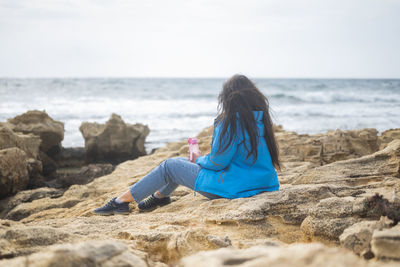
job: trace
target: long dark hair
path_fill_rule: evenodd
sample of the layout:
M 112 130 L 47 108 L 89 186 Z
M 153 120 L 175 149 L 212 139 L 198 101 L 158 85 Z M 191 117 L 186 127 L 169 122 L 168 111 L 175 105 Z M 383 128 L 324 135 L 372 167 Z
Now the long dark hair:
M 222 129 L 219 140 L 221 145 L 216 153 L 221 153 L 226 150 L 237 136 L 237 116 L 239 116 L 239 121 L 242 134 L 245 137 L 245 130 L 250 138 L 251 149 L 248 149 L 244 141 L 245 148 L 248 152 L 247 159 L 252 155 L 254 156 L 254 163 L 258 155 L 258 128 L 254 116 L 253 111 L 263 111 L 264 137 L 270 153 L 273 165 L 280 170 L 279 153 L 273 130 L 271 118 L 269 112 L 269 103 L 267 97 L 263 95 L 253 82 L 243 75 L 235 75 L 224 83 L 223 88 L 218 97 L 218 105 L 219 115 L 217 116 L 216 123 L 222 123 Z M 229 142 L 223 140 L 229 130 Z

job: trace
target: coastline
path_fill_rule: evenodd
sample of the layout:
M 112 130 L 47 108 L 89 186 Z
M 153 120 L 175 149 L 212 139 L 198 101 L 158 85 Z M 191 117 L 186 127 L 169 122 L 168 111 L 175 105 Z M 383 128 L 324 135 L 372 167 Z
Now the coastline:
M 217 112 L 217 99 L 224 79 L 167 79 L 112 78 L 86 79 L 49 78 L 40 80 L 20 79 L 12 81 L 0 79 L 0 94 L 4 100 L 0 102 L 0 120 L 1 122 L 30 110 L 45 110 L 53 119 L 64 122 L 65 133 L 62 145 L 66 147 L 84 147 L 84 141 L 79 130 L 80 124 L 85 121 L 90 122 L 105 123 L 113 112 L 118 114 L 128 123 L 143 122 L 152 130 L 146 140 L 146 149 L 149 154 L 153 148 L 161 147 L 168 143 L 195 135 L 204 128 L 212 124 Z M 286 130 L 304 134 L 315 134 L 324 132 L 330 129 L 352 130 L 366 128 L 375 128 L 379 131 L 400 127 L 400 116 L 400 80 L 342 79 L 338 80 L 314 79 L 301 80 L 293 79 L 255 79 L 256 84 L 269 100 L 274 123 L 283 125 Z

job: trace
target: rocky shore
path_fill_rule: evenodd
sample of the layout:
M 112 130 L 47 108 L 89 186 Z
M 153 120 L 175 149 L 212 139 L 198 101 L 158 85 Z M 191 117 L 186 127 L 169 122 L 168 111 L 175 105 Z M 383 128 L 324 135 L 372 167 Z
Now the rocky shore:
M 25 189 L 33 189 L 41 187 L 48 187 L 65 189 L 74 184 L 84 184 L 90 182 L 95 178 L 111 173 L 114 169 L 115 165 L 124 161 L 137 158 L 146 154 L 144 145 L 145 139 L 149 132 L 149 128 L 145 125 L 139 123 L 134 125 L 126 124 L 119 115 L 113 114 L 105 124 L 83 122 L 80 129 L 85 140 L 85 148 L 63 148 L 61 142 L 64 137 L 64 124 L 51 118 L 46 112 L 34 110 L 12 118 L 5 122 L 0 122 L 0 199 L 16 193 Z
M 400 230 L 398 222 L 400 218 L 400 129 L 391 129 L 380 134 L 374 129 L 347 131 L 339 130 L 317 135 L 301 135 L 275 127 L 275 133 L 279 144 L 283 167 L 279 174 L 281 189 L 276 192 L 263 193 L 253 197 L 230 200 L 224 199 L 209 200 L 180 186 L 172 195 L 173 203 L 148 213 L 140 213 L 133 204 L 131 214 L 106 217 L 93 215 L 91 210 L 102 205 L 110 198 L 121 193 L 168 157 L 186 156 L 187 146 L 185 141 L 170 143 L 151 154 L 120 163 L 112 173 L 94 179 L 87 183 L 71 185 L 67 188 L 41 187 L 29 190 L 8 190 L 11 195 L 0 200 L 0 266 L 223 266 L 400 266 Z M 38 152 L 35 147 L 40 147 L 37 137 L 18 133 L 11 138 L 16 145 L 8 148 L 0 147 L 0 152 L 11 158 L 26 159 L 32 167 L 21 168 L 15 175 L 29 181 L 30 170 L 39 165 L 36 161 Z M 212 127 L 203 130 L 198 136 L 203 153 L 209 153 Z M 2 162 L 1 169 L 6 170 L 12 160 Z M 2 133 L 10 133 L 6 127 L 0 127 Z M 32 140 L 29 147 L 22 140 Z M 105 132 L 99 129 L 95 132 Z

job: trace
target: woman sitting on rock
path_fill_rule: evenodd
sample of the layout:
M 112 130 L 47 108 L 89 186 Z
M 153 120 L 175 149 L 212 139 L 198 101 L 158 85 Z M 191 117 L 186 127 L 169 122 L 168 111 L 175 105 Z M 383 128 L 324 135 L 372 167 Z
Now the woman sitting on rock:
M 188 187 L 210 199 L 219 198 L 234 198 L 249 197 L 265 191 L 275 191 L 279 189 L 279 183 L 275 169 L 280 167 L 277 147 L 270 117 L 268 100 L 246 76 L 236 74 L 225 83 L 219 97 L 219 114 L 215 120 L 211 147 L 211 151 L 208 155 L 202 156 L 194 154 L 191 162 L 185 158 L 171 158 L 166 160 L 136 183 L 131 186 L 129 190 L 119 197 L 115 197 L 102 207 L 96 209 L 93 213 L 105 215 L 129 213 L 129 202 L 137 202 L 139 210 L 144 211 L 151 210 L 159 206 L 167 205 L 171 202 L 169 195 L 180 185 Z

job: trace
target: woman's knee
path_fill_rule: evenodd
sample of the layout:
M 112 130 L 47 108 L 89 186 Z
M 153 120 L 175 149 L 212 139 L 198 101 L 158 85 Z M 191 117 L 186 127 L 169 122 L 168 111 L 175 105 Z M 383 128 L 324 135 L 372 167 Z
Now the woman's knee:
M 165 169 L 170 169 L 174 167 L 179 161 L 179 159 L 177 158 L 169 158 L 167 159 L 163 162 L 165 167 L 167 168 Z
M 177 161 L 177 160 L 173 158 L 169 158 L 162 162 L 161 166 L 163 167 L 165 176 L 166 176 L 165 178 L 167 179 L 171 177 L 173 169 L 175 168 Z

